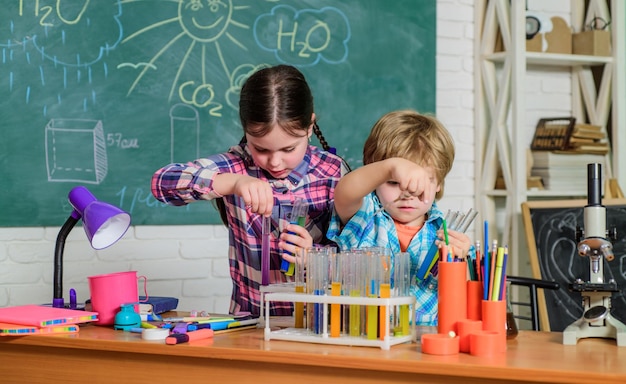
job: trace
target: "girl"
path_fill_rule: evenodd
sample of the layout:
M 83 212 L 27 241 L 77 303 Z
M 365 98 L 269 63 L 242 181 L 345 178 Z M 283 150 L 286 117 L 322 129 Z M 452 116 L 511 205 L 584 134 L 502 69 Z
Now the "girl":
M 302 73 L 292 66 L 281 65 L 259 70 L 246 81 L 241 90 L 239 112 L 244 135 L 240 143 L 225 153 L 217 154 L 186 164 L 170 164 L 157 171 L 152 177 L 152 193 L 160 201 L 174 205 L 183 205 L 200 200 L 215 200 L 229 231 L 229 264 L 233 285 L 230 313 L 247 312 L 258 317 L 260 305 L 262 221 L 264 216 L 271 220 L 270 283 L 287 282 L 285 275 L 280 272 L 281 256 L 292 263 L 295 259 L 285 254 L 326 242 L 325 236 L 333 206 L 333 197 L 335 185 L 346 169 L 341 158 L 327 151 L 328 146 L 317 124 L 311 91 Z M 308 218 L 304 228 L 286 221 L 296 198 L 304 199 L 308 206 Z M 272 303 L 271 315 L 291 315 L 292 307 L 291 303 Z M 313 133 L 317 136 L 324 150 L 308 144 Z

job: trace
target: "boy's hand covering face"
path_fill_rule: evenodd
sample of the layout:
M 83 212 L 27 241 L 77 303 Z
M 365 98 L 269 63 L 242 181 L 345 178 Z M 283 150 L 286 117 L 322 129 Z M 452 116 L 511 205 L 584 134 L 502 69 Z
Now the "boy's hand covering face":
M 406 195 L 415 196 L 425 204 L 432 203 L 439 188 L 435 175 L 431 167 L 422 167 L 411 161 L 404 159 L 400 159 L 392 169 L 390 180 L 398 184 L 399 190 Z

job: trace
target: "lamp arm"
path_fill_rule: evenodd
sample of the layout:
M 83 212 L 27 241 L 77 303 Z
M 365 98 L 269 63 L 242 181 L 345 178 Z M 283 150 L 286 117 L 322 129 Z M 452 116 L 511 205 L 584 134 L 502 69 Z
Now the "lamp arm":
M 63 253 L 66 239 L 69 234 L 80 218 L 79 214 L 73 212 L 68 218 L 61 228 L 57 236 L 55 247 L 54 260 L 54 276 L 53 285 L 54 289 L 53 298 L 53 307 L 64 307 L 63 290 Z

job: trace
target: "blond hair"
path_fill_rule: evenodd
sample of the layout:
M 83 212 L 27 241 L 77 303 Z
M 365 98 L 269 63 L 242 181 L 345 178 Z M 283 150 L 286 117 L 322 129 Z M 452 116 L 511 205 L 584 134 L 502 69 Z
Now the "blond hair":
M 451 135 L 441 122 L 434 117 L 421 114 L 412 110 L 400 110 L 387 113 L 375 123 L 364 145 L 363 156 L 364 165 L 394 157 L 400 157 L 414 162 L 422 166 L 429 166 L 433 168 L 438 182 L 441 187 L 435 198 L 439 201 L 443 196 L 445 178 L 452 167 L 455 155 L 454 142 Z

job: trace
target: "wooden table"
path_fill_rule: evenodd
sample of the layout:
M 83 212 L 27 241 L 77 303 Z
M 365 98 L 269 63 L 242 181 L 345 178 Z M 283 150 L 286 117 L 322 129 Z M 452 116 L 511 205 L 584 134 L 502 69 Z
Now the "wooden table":
M 449 356 L 438 356 L 422 354 L 418 343 L 396 345 L 387 351 L 374 347 L 353 347 L 274 340 L 264 341 L 263 330 L 257 329 L 219 334 L 210 339 L 175 345 L 166 345 L 162 342 L 141 340 L 141 335 L 93 325 L 86 325 L 75 335 L 0 337 L 0 383 L 123 383 L 178 382 L 193 383 L 206 382 L 236 384 L 248 382 L 301 383 L 313 382 L 317 384 L 335 382 L 343 383 L 422 382 L 466 383 L 539 382 L 564 383 L 626 383 L 626 347 L 617 347 L 615 340 L 605 339 L 583 339 L 574 346 L 562 345 L 562 333 L 549 333 L 521 331 L 517 338 L 507 342 L 507 352 L 496 358 L 475 357 L 465 353 Z

